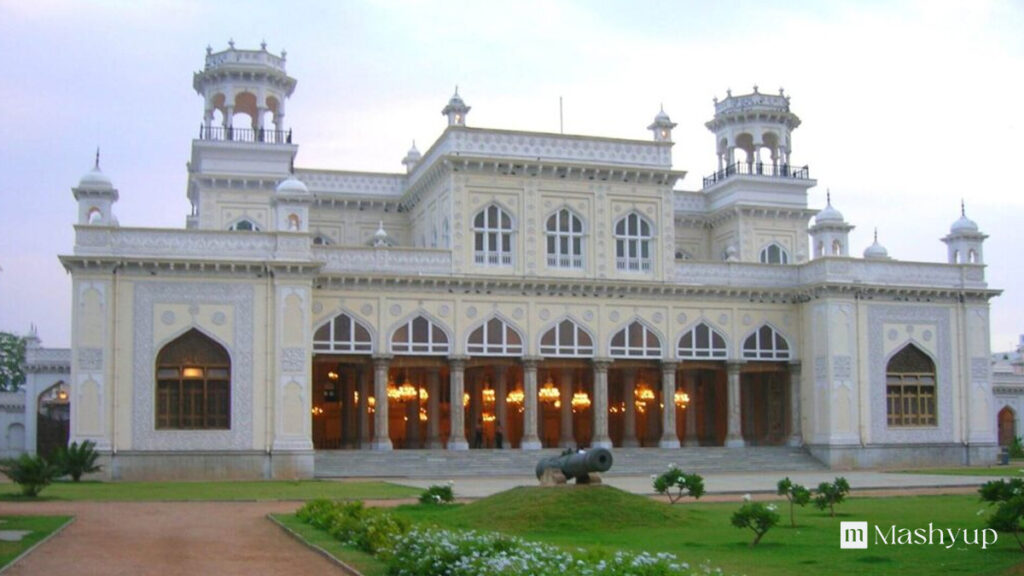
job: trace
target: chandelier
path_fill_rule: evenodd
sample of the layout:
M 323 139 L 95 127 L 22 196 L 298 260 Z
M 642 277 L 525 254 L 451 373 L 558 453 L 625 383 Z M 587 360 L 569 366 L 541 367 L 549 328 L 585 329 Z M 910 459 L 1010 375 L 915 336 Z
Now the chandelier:
M 485 405 L 494 405 L 496 398 L 496 394 L 494 389 L 489 387 L 489 385 L 485 384 L 485 387 L 482 391 L 482 400 Z
M 425 388 L 421 387 L 419 390 L 419 397 L 422 402 L 426 402 L 429 398 L 429 394 L 427 390 Z
M 493 422 L 497 419 L 496 418 L 495 414 L 491 412 L 484 412 L 481 417 L 483 421 L 487 423 Z
M 367 412 L 374 415 L 375 411 L 376 400 L 374 396 L 367 396 Z
M 574 394 L 571 401 L 572 408 L 575 410 L 582 410 L 591 407 L 591 400 L 587 393 L 581 391 Z
M 323 408 L 319 406 L 313 406 L 311 410 L 313 417 L 318 416 L 323 414 L 324 412 Z
M 677 390 L 674 395 L 674 401 L 677 406 L 682 409 L 685 409 L 688 404 L 690 399 L 687 393 L 681 390 Z
M 522 389 L 518 388 L 510 392 L 509 392 L 506 398 L 506 402 L 511 405 L 522 405 L 525 398 L 525 395 Z
M 471 398 L 469 393 L 464 392 L 463 395 L 463 406 L 464 408 L 468 406 Z
M 538 396 L 541 402 L 548 403 L 552 403 L 558 401 L 560 397 L 560 391 L 554 386 L 553 379 L 549 375 L 543 386 L 538 392 Z
M 653 391 L 647 386 L 642 384 L 636 388 L 635 393 L 636 399 L 641 402 L 645 402 L 654 400 L 655 396 Z
M 419 418 L 420 422 L 424 422 L 428 421 L 428 416 L 427 411 L 425 407 L 421 407 L 419 413 Z

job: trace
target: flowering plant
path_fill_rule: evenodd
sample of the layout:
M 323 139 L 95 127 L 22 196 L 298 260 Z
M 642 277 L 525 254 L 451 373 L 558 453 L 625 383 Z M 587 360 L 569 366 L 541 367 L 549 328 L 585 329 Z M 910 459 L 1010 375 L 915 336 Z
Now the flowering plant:
M 453 486 L 453 482 L 450 481 L 444 485 L 432 485 L 420 495 L 419 500 L 420 504 L 444 504 L 454 502 Z

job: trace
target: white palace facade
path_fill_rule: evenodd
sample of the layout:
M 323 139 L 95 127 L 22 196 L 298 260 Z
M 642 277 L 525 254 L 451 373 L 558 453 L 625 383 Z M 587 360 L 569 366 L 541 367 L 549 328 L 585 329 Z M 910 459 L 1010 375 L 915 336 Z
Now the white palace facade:
M 412 147 L 399 174 L 294 167 L 299 147 L 284 123 L 286 103 L 296 85 L 281 54 L 231 48 L 208 54 L 193 83 L 203 102 L 203 120 L 188 163 L 187 196 L 193 207 L 182 230 L 120 227 L 112 211 L 120 193 L 97 165 L 72 189 L 79 211 L 73 252 L 59 258 L 73 278 L 72 345 L 69 376 L 71 440 L 95 440 L 115 478 L 201 475 L 214 468 L 237 478 L 312 476 L 316 450 L 512 449 L 570 446 L 643 447 L 793 445 L 836 467 L 982 462 L 996 457 L 996 428 L 989 364 L 989 299 L 999 293 L 985 284 L 981 232 L 964 215 L 944 239 L 944 264 L 892 260 L 877 242 L 860 257 L 850 256 L 849 225 L 830 202 L 821 212 L 808 206 L 811 172 L 791 159 L 792 133 L 801 124 L 786 95 L 754 92 L 716 100 L 708 128 L 715 136 L 719 170 L 686 190 L 683 172 L 672 167 L 672 120 L 659 111 L 644 141 L 473 127 L 457 90 L 442 111 L 448 127 L 424 154 Z

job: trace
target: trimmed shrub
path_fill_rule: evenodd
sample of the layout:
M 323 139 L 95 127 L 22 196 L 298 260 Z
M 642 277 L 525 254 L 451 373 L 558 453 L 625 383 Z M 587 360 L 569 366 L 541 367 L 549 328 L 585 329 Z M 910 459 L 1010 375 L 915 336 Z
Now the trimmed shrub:
M 444 485 L 432 485 L 420 495 L 419 500 L 420 504 L 446 504 L 454 501 L 453 486 L 452 481 Z
M 824 482 L 818 485 L 818 494 L 815 498 L 815 503 L 818 508 L 822 510 L 829 509 L 831 517 L 835 517 L 835 513 L 834 506 L 843 502 L 851 487 L 843 477 L 837 477 L 833 483 Z
M 12 481 L 20 486 L 24 495 L 28 497 L 35 497 L 58 476 L 58 468 L 39 455 L 31 456 L 23 453 L 18 459 L 8 459 L 0 462 L 0 472 L 6 476 Z
M 705 493 L 703 479 L 699 474 L 687 474 L 673 464 L 660 476 L 652 476 L 653 486 L 656 492 L 667 496 L 672 505 L 685 496 L 691 496 L 697 500 Z
M 755 533 L 755 539 L 748 545 L 752 547 L 757 545 L 767 531 L 776 525 L 781 520 L 774 504 L 765 504 L 758 502 L 747 502 L 732 516 L 731 523 L 738 528 L 748 528 Z
M 80 446 L 77 442 L 72 442 L 70 446 L 58 448 L 55 461 L 62 475 L 70 475 L 74 482 L 78 482 L 83 474 L 100 472 L 103 467 L 95 464 L 100 455 L 95 451 L 95 443 L 86 439 Z
M 979 488 L 980 499 L 992 505 L 997 505 L 996 512 L 986 520 L 989 527 L 1002 532 L 1010 532 L 1014 537 L 1022 551 L 1024 551 L 1024 541 L 1022 541 L 1021 534 L 1024 529 L 1022 525 L 1024 518 L 1024 479 L 1018 478 L 1013 478 L 1007 481 L 1003 479 L 987 482 Z

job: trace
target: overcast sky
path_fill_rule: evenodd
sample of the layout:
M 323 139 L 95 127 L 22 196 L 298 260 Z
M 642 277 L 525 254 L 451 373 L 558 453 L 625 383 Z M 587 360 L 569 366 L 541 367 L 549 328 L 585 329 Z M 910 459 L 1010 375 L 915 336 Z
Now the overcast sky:
M 829 188 L 835 205 L 856 228 L 851 235 L 851 254 L 861 255 L 877 226 L 880 241 L 897 260 L 945 262 L 947 249 L 940 241 L 959 214 L 961 197 L 984 234 L 988 284 L 1006 291 L 992 302 L 992 348 L 1013 348 L 1024 329 L 1021 247 L 1024 243 L 1024 196 L 1018 175 L 1023 164 L 1021 104 L 1024 81 L 1024 3 L 1005 1 L 935 2 L 703 2 L 383 1 L 305 2 L 0 0 L 0 174 L 0 330 L 24 333 L 35 323 L 46 346 L 70 345 L 70 281 L 56 257 L 72 251 L 76 207 L 70 190 L 91 167 L 96 146 L 102 147 L 102 168 L 121 192 L 114 210 L 122 226 L 182 228 L 187 212 L 185 163 L 202 117 L 203 101 L 192 89 L 192 72 L 202 68 L 207 44 L 220 52 L 232 37 L 239 49 L 257 49 L 263 39 L 272 53 L 287 50 L 287 72 L 299 81 L 285 118 L 299 145 L 298 167 L 395 172 L 413 139 L 424 152 L 446 126 L 440 112 L 456 85 L 472 110 L 467 119 L 471 126 L 558 132 L 558 97 L 563 97 L 565 132 L 647 140 L 647 127 L 662 104 L 675 122 L 674 166 L 689 173 L 678 187 L 694 191 L 715 167 L 714 138 L 702 125 L 713 116 L 712 97 L 748 93 L 755 84 L 771 94 L 783 86 L 803 124 L 793 135 L 793 164 L 807 164 L 819 185 L 809 193 L 811 208 L 822 208 Z

